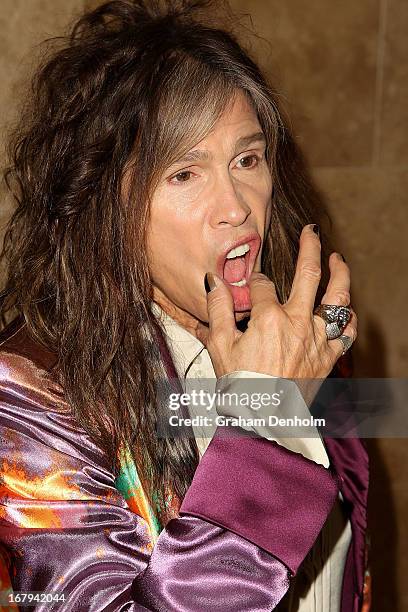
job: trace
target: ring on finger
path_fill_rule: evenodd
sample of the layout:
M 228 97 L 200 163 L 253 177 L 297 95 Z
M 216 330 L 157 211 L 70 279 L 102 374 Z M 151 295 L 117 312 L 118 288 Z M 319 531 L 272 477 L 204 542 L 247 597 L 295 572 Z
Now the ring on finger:
M 352 337 L 342 334 L 336 339 L 340 340 L 343 346 L 343 350 L 341 354 L 343 356 L 349 349 L 352 345 L 354 341 Z
M 327 339 L 330 340 L 339 338 L 347 325 L 351 317 L 351 311 L 350 307 L 327 304 L 320 304 L 314 309 L 314 314 L 322 318 L 325 322 L 326 326 L 325 328 Z

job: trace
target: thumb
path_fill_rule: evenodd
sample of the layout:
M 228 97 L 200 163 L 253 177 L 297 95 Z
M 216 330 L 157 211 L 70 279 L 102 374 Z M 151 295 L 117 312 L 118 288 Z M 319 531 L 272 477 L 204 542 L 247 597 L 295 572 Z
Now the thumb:
M 208 272 L 204 278 L 204 283 L 207 295 L 207 304 L 210 335 L 217 336 L 221 331 L 224 335 L 226 331 L 232 333 L 237 330 L 235 322 L 233 296 L 222 279 L 214 273 Z

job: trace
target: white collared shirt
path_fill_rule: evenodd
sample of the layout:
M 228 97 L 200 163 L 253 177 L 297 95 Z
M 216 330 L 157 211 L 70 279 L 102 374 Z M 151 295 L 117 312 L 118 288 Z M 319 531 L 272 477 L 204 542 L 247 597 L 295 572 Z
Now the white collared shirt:
M 341 493 L 338 498 L 321 532 L 292 582 L 288 592 L 276 609 L 287 612 L 340 612 L 342 584 L 345 562 L 352 536 L 350 522 L 345 515 Z M 243 379 L 266 378 L 273 385 L 279 378 L 258 373 L 245 371 L 234 372 L 226 375 L 217 380 L 208 351 L 200 341 L 172 318 L 156 303 L 152 301 L 152 311 L 161 323 L 172 358 L 183 388 L 188 392 L 192 388 L 197 388 L 197 383 L 208 392 L 213 393 L 220 387 L 237 388 L 245 384 Z M 276 438 L 267 428 L 260 431 L 254 428 L 257 433 L 284 446 L 294 452 L 300 453 L 308 459 L 321 464 L 327 468 L 330 463 L 320 432 L 316 429 L 316 437 L 306 438 Z M 201 458 L 207 447 L 216 428 L 215 424 L 211 427 L 192 426 Z M 296 403 L 296 413 L 311 414 L 299 391 L 292 396 L 292 404 Z M 294 382 L 292 391 L 296 393 L 297 388 Z

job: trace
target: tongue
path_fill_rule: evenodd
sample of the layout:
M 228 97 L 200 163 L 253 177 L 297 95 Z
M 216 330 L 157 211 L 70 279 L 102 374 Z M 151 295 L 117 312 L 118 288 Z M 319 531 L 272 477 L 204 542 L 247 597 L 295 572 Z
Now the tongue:
M 244 278 L 246 265 L 245 264 L 245 257 L 241 256 L 233 259 L 226 259 L 224 270 L 224 278 L 228 283 L 237 282 Z

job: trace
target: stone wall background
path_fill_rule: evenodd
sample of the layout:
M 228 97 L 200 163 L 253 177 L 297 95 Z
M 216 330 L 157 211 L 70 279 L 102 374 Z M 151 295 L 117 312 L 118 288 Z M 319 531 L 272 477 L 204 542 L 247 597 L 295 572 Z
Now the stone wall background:
M 254 43 L 254 52 L 263 68 L 280 90 L 288 105 L 297 136 L 310 162 L 316 182 L 327 197 L 328 207 L 335 224 L 336 249 L 343 253 L 352 271 L 352 303 L 359 316 L 359 338 L 353 350 L 356 377 L 408 377 L 408 336 L 405 320 L 408 297 L 407 281 L 408 257 L 407 241 L 408 133 L 408 3 L 404 0 L 366 0 L 337 2 L 324 0 L 286 0 L 231 0 L 232 7 L 249 14 L 258 33 L 265 39 Z M 374 578 L 374 612 L 401 611 L 408 609 L 408 529 L 405 517 L 408 507 L 408 446 L 405 439 L 369 441 L 372 469 L 370 520 L 372 535 L 372 562 Z M 0 125 L 0 148 L 4 142 L 6 130 L 16 118 L 16 106 L 25 94 L 24 79 L 35 63 L 37 45 L 42 39 L 61 33 L 73 16 L 95 0 L 2 0 L 0 11 Z M 2 232 L 11 210 L 7 198 L 1 197 L 0 222 Z M 2 147 L 0 153 L 3 166 L 4 156 Z

